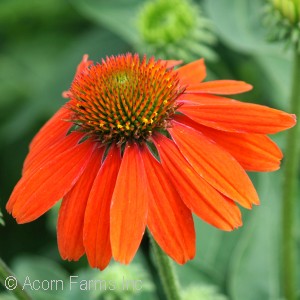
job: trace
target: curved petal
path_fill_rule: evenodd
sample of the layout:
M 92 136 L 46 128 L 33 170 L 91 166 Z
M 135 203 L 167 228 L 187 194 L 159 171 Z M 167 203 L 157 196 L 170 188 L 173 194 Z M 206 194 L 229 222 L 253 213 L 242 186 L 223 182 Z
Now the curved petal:
M 178 263 L 182 264 L 194 257 L 195 253 L 195 233 L 192 215 L 190 211 L 183 202 L 180 196 L 169 180 L 161 165 L 149 152 L 145 147 L 141 152 L 145 168 L 147 171 L 148 184 L 153 195 L 153 198 L 149 202 L 149 206 L 147 226 L 154 238 L 163 250 Z
M 199 59 L 199 60 L 192 62 L 181 67 L 177 70 L 176 71 L 178 72 L 180 81 L 183 84 L 189 85 L 193 84 L 197 84 L 204 80 L 206 76 L 206 67 L 204 61 L 204 59 Z
M 246 173 L 238 163 L 234 159 L 232 156 L 203 135 L 190 127 L 189 127 L 175 121 L 174 120 L 173 127 L 168 130 L 182 154 L 201 177 L 216 189 L 227 197 L 236 201 L 243 206 L 247 208 L 251 208 L 252 204 L 259 204 L 259 200 L 255 189 L 251 181 Z
M 57 227 L 57 233 L 58 247 L 60 254 L 63 259 L 74 260 L 78 260 L 85 252 L 83 244 L 83 230 L 84 216 L 87 202 L 90 192 L 92 186 L 97 173 L 101 165 L 101 161 L 104 148 L 99 148 L 94 151 L 86 168 L 77 182 L 74 186 L 64 197 L 59 211 Z
M 73 132 L 68 135 L 54 143 L 50 146 L 44 148 L 39 151 L 30 151 L 25 160 L 22 172 L 23 176 L 26 172 L 34 172 L 38 168 L 39 168 L 53 158 L 62 153 L 75 146 L 85 134 L 77 132 Z
M 120 151 L 115 145 L 110 150 L 96 177 L 89 196 L 84 219 L 83 240 L 86 253 L 89 263 L 92 267 L 96 267 L 102 270 L 108 265 L 112 255 L 110 241 L 110 208 L 112 196 L 121 162 Z
M 73 123 L 64 121 L 70 119 L 71 111 L 65 107 L 62 107 L 53 115 L 39 131 L 35 136 L 31 142 L 29 146 L 30 151 L 39 152 L 40 149 L 46 148 L 61 139 L 65 137 L 68 131 L 71 127 Z
M 193 128 L 203 133 L 205 136 L 214 141 L 232 155 L 246 171 L 273 171 L 279 169 L 281 160 L 283 156 L 281 151 L 277 145 L 267 136 L 259 134 L 251 134 L 228 132 L 221 131 L 210 128 L 197 123 L 183 115 L 176 115 L 175 120 Z
M 225 131 L 233 132 L 267 134 L 275 133 L 293 127 L 296 123 L 296 116 L 285 112 L 260 105 L 242 102 L 222 97 L 210 95 L 192 95 L 193 100 L 188 100 L 188 94 L 181 97 L 186 99 L 178 110 L 195 121 L 206 126 Z
M 26 223 L 34 220 L 43 214 L 48 210 L 72 188 L 86 167 L 95 148 L 95 143 L 89 140 L 79 144 L 51 160 L 46 164 L 35 172 L 31 173 L 27 176 L 23 176 L 13 191 L 6 208 L 11 206 L 10 202 L 13 202 L 12 213 L 18 223 Z
M 162 135 L 157 135 L 152 138 L 158 150 L 162 163 L 163 168 L 180 195 L 182 199 L 189 209 L 206 222 L 220 229 L 228 231 L 232 230 L 242 224 L 240 211 L 233 201 L 222 195 L 200 177 L 198 174 L 190 165 L 182 155 L 174 143 L 174 142 Z
M 189 85 L 186 90 L 185 93 L 200 93 L 217 94 L 226 95 L 237 94 L 249 91 L 253 88 L 252 85 L 246 83 L 242 81 L 228 80 L 216 80 L 214 81 L 204 82 L 197 84 Z
M 139 148 L 136 143 L 126 146 L 118 175 L 114 192 L 112 197 L 110 223 L 111 228 L 110 235 L 113 256 L 115 260 L 124 263 L 129 263 L 133 258 L 139 246 L 145 230 L 148 208 L 149 198 L 151 197 L 147 188 L 146 176 L 144 167 Z

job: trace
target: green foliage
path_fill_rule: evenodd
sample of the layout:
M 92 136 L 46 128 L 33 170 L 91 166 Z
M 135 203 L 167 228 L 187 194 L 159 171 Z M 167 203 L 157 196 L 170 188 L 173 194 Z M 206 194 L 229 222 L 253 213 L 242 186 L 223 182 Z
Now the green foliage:
M 118 35 L 123 39 L 130 42 L 130 43 L 135 44 L 139 42 L 138 37 L 138 31 L 136 27 L 136 21 L 135 17 L 141 8 L 145 0 L 114 0 L 110 1 L 100 0 L 73 0 L 72 3 L 80 12 L 92 21 L 96 23 L 100 24 L 106 27 L 113 32 Z
M 269 95 L 274 99 L 276 106 L 283 109 L 287 109 L 287 105 L 290 85 L 291 63 L 291 56 L 289 52 L 284 50 L 283 44 L 272 44 L 267 41 L 268 30 L 263 25 L 263 12 L 265 0 L 246 0 L 242 1 L 236 0 L 231 0 L 229 6 L 227 1 L 219 0 L 205 1 L 208 13 L 216 27 L 219 37 L 227 46 L 241 54 L 247 55 L 247 59 L 252 58 L 251 65 L 255 64 L 256 77 L 252 83 L 256 89 L 261 87 L 262 91 L 268 90 Z
M 183 300 L 195 299 L 200 300 L 226 300 L 228 299 L 224 296 L 219 294 L 214 286 L 208 286 L 210 285 L 204 286 L 198 286 L 194 285 L 196 286 L 192 286 L 188 287 L 184 292 L 183 290 L 182 296 Z

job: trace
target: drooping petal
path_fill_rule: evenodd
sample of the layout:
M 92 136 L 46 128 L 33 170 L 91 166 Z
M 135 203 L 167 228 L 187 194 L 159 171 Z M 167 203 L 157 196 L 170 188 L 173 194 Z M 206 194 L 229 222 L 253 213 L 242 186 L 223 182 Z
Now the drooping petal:
M 206 126 L 225 131 L 233 132 L 267 134 L 275 133 L 293 127 L 296 123 L 296 116 L 285 112 L 260 105 L 242 102 L 217 96 L 209 95 L 201 95 L 197 96 L 193 95 L 193 100 L 184 102 L 184 104 L 178 110 L 195 121 Z
M 86 253 L 89 263 L 92 267 L 96 267 L 102 270 L 108 265 L 112 255 L 110 241 L 110 208 L 112 196 L 121 162 L 120 151 L 116 146 L 112 146 L 102 166 L 97 175 L 90 193 L 86 209 L 84 220 L 84 225 L 83 240 Z
M 158 150 L 162 163 L 163 168 L 177 190 L 187 207 L 199 217 L 208 223 L 220 229 L 230 231 L 242 224 L 240 211 L 233 201 L 223 196 L 210 185 L 201 178 L 182 155 L 174 143 L 174 142 L 162 135 L 157 135 L 152 138 Z
M 206 69 L 204 61 L 204 59 L 200 59 L 198 60 L 190 63 L 181 67 L 177 70 L 176 71 L 178 72 L 180 81 L 183 84 L 189 85 L 192 84 L 198 84 L 202 81 L 203 81 L 206 76 Z
M 227 197 L 236 201 L 243 206 L 247 208 L 251 208 L 252 204 L 259 204 L 259 200 L 255 189 L 247 174 L 232 156 L 202 134 L 191 128 L 175 121 L 169 131 L 182 154 L 202 178 Z
M 27 172 L 33 172 L 44 164 L 46 163 L 54 157 L 75 146 L 80 140 L 85 135 L 82 133 L 74 132 L 60 139 L 47 147 L 39 150 L 41 151 L 30 151 L 28 155 L 25 160 L 22 171 L 23 175 Z
M 186 89 L 185 93 L 200 93 L 217 94 L 226 95 L 237 94 L 249 91 L 253 88 L 252 85 L 246 83 L 242 81 L 228 80 L 216 80 L 214 81 L 204 82 L 197 84 L 190 84 Z
M 60 254 L 63 259 L 74 260 L 78 260 L 85 252 L 83 244 L 83 229 L 84 217 L 87 201 L 96 175 L 101 165 L 101 161 L 104 148 L 97 148 L 92 155 L 90 160 L 86 168 L 77 182 L 71 190 L 64 196 L 59 212 L 57 228 L 57 234 L 58 246 Z
M 39 217 L 48 210 L 72 188 L 84 170 L 95 148 L 94 142 L 88 140 L 83 143 L 79 144 L 51 160 L 46 164 L 35 172 L 31 173 L 27 176 L 23 176 L 14 189 L 7 205 L 7 209 L 11 208 L 10 202 L 13 202 L 12 213 L 18 223 L 24 223 L 32 221 Z
M 150 195 L 147 189 L 145 169 L 141 157 L 139 147 L 134 143 L 131 145 L 127 145 L 125 149 L 117 179 L 115 189 L 112 197 L 110 225 L 111 229 L 110 236 L 113 256 L 115 260 L 124 263 L 129 263 L 133 258 L 139 246 L 145 230 Z
M 61 139 L 49 148 L 45 148 L 40 150 L 40 152 L 31 151 L 26 158 L 24 163 L 22 172 L 22 176 L 30 176 L 30 173 L 34 173 L 37 169 L 42 167 L 43 165 L 47 163 L 55 157 L 75 146 L 82 137 L 82 133 L 73 133 L 73 134 L 64 138 L 66 139 Z M 10 213 L 14 204 L 18 197 L 16 192 L 14 198 L 7 204 L 7 209 Z M 15 190 L 21 191 L 21 189 L 17 189 Z M 20 185 L 20 180 L 19 182 L 17 185 Z M 25 175 L 26 171 L 28 173 Z
M 61 139 L 65 137 L 68 131 L 71 127 L 73 123 L 64 121 L 70 119 L 71 111 L 65 107 L 62 107 L 56 112 L 50 120 L 46 122 L 46 123 L 39 131 L 35 136 L 31 142 L 29 147 L 30 151 L 34 151 L 39 152 L 40 149 L 46 148 Z
M 241 165 L 245 170 L 252 171 L 273 171 L 279 169 L 280 161 L 282 158 L 282 153 L 278 146 L 267 136 L 259 134 L 251 134 L 228 132 L 221 131 L 210 128 L 197 123 L 183 115 L 176 115 L 175 120 L 193 128 L 201 132 L 206 136 L 214 141 L 232 155 Z
M 147 225 L 154 238 L 163 250 L 178 263 L 182 264 L 194 257 L 195 253 L 195 233 L 192 215 L 190 211 L 183 202 L 180 196 L 171 183 L 163 168 L 149 152 L 145 147 L 141 152 L 145 168 L 147 171 L 148 184 L 153 195 L 153 197 L 149 203 L 148 220 Z

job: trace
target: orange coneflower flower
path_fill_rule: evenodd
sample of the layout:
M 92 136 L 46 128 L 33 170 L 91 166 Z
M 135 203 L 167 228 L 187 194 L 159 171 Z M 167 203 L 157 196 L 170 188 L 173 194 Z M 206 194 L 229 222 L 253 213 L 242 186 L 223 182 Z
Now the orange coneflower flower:
M 138 55 L 127 54 L 108 58 L 95 66 L 85 55 L 79 66 L 70 90 L 63 95 L 71 99 L 43 126 L 30 145 L 30 150 L 24 164 L 23 175 L 14 190 L 7 205 L 7 210 L 21 223 L 33 221 L 52 207 L 59 199 L 63 198 L 58 219 L 58 243 L 60 254 L 64 259 L 77 260 L 85 253 L 91 266 L 105 269 L 111 258 L 124 263 L 129 263 L 137 251 L 146 227 L 163 250 L 178 263 L 184 263 L 195 256 L 195 235 L 192 213 L 215 227 L 229 231 L 242 225 L 241 214 L 237 204 L 247 208 L 260 202 L 246 171 L 272 171 L 278 169 L 282 155 L 281 151 L 266 135 L 284 130 L 295 125 L 296 119 L 294 115 L 260 105 L 244 103 L 220 96 L 244 92 L 252 89 L 251 85 L 239 81 L 225 80 L 202 82 L 206 75 L 203 59 L 173 70 L 181 62 L 139 59 Z

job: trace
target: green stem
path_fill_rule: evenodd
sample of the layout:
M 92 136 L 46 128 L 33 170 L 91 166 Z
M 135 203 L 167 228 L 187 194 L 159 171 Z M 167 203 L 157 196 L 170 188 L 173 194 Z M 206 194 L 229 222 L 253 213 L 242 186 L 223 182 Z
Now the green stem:
M 1 258 L 0 259 L 0 283 L 2 283 L 5 288 L 13 293 L 17 299 L 22 300 L 32 300 L 32 299 L 17 281 L 15 276 L 7 266 Z
M 285 170 L 285 178 L 283 194 L 283 253 L 283 278 L 285 298 L 288 300 L 296 300 L 296 254 L 295 231 L 295 219 L 297 184 L 297 179 L 299 162 L 300 130 L 300 124 L 298 123 L 295 127 L 289 130 L 287 138 Z M 293 72 L 292 85 L 291 106 L 290 111 L 299 117 L 300 113 L 300 55 L 295 49 L 295 55 L 293 63 L 294 67 Z
M 174 268 L 170 259 L 162 250 L 153 238 L 149 231 L 148 231 L 150 238 L 152 247 L 155 258 L 156 267 L 157 267 L 160 279 L 166 296 L 168 300 L 181 300 L 179 284 L 177 278 Z

